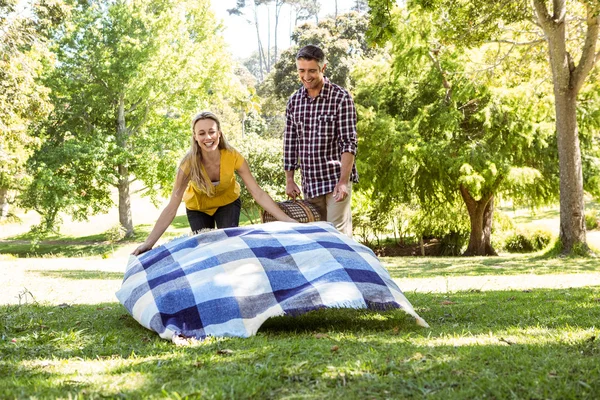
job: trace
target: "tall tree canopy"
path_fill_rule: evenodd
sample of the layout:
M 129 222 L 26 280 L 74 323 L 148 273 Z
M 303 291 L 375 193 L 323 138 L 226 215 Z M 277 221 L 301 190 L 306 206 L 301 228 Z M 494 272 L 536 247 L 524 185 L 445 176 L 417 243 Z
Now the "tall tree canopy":
M 9 195 L 11 191 L 15 192 L 24 185 L 25 163 L 30 153 L 28 148 L 34 139 L 28 135 L 27 130 L 30 124 L 46 115 L 50 110 L 51 106 L 48 100 L 48 90 L 36 80 L 42 72 L 43 66 L 52 57 L 47 47 L 47 33 L 52 26 L 62 20 L 67 10 L 63 3 L 47 1 L 32 2 L 27 9 L 19 9 L 17 0 L 0 1 L 0 173 L 0 220 L 8 214 Z
M 40 212 L 44 217 L 44 229 L 53 227 L 60 210 L 69 212 L 76 218 L 83 218 L 111 206 L 110 189 L 117 188 L 119 195 L 119 221 L 129 235 L 133 233 L 130 199 L 130 183 L 139 179 L 152 195 L 161 187 L 168 190 L 177 163 L 190 140 L 189 122 L 192 113 L 218 103 L 227 92 L 231 74 L 227 55 L 218 33 L 219 27 L 209 9 L 209 0 L 178 1 L 170 0 L 107 0 L 100 2 L 74 2 L 71 19 L 54 33 L 57 62 L 54 69 L 46 75 L 45 84 L 52 90 L 51 99 L 55 110 L 34 131 L 44 142 L 30 160 L 29 167 L 34 179 L 23 199 L 23 204 Z
M 554 136 L 550 118 L 551 104 L 546 93 L 537 91 L 535 85 L 500 74 L 471 71 L 471 55 L 459 47 L 441 44 L 435 13 L 414 9 L 410 13 L 394 12 L 395 30 L 391 36 L 393 60 L 366 61 L 357 69 L 356 100 L 359 112 L 360 166 L 363 173 L 363 184 L 371 185 L 379 200 L 381 212 L 387 212 L 401 202 L 416 203 L 430 213 L 441 208 L 450 208 L 461 200 L 468 211 L 471 227 L 466 255 L 488 255 L 496 253 L 490 244 L 494 198 L 501 193 L 513 198 L 540 202 L 552 199 L 556 180 L 550 167 L 555 156 L 555 147 L 549 147 Z
M 598 39 L 600 28 L 600 3 L 596 0 L 582 0 L 568 2 L 564 0 L 534 0 L 530 2 L 525 0 L 489 1 L 472 2 L 467 0 L 415 0 L 407 2 L 409 8 L 419 5 L 438 13 L 443 40 L 467 47 L 477 46 L 487 41 L 505 42 L 513 46 L 545 44 L 553 85 L 557 142 L 559 158 L 560 182 L 560 239 L 565 253 L 587 251 L 584 212 L 582 163 L 577 115 L 577 103 L 578 95 L 585 83 L 591 70 L 600 58 Z M 390 11 L 396 2 L 390 0 L 369 0 L 372 19 L 371 39 L 382 42 L 391 36 L 394 29 Z
M 274 94 L 286 100 L 300 85 L 297 74 L 295 56 L 300 48 L 309 44 L 317 45 L 323 49 L 326 56 L 327 68 L 325 74 L 333 82 L 347 88 L 351 86 L 350 77 L 350 72 L 355 63 L 361 58 L 374 57 L 380 51 L 369 46 L 365 38 L 368 27 L 368 15 L 351 12 L 340 16 L 335 19 L 330 18 L 320 21 L 318 25 L 308 23 L 298 26 L 292 36 L 293 45 L 283 53 L 276 65 L 272 76 Z

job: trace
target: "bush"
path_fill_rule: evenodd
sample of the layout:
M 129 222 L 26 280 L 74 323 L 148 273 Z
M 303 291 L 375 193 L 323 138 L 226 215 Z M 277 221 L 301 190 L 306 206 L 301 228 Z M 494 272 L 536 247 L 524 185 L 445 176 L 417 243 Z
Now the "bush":
M 541 250 L 548 246 L 552 240 L 552 234 L 546 230 L 537 228 L 535 229 L 521 229 L 508 234 L 505 239 L 503 247 L 506 251 L 514 253 L 522 253 L 533 252 Z
M 585 221 L 586 229 L 588 230 L 592 230 L 600 228 L 600 213 L 595 210 L 591 210 L 585 213 Z

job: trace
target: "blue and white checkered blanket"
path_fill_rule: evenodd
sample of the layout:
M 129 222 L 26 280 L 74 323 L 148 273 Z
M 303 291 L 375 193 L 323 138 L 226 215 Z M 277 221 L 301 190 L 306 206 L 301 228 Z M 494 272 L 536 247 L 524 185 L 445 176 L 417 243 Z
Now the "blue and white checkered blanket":
M 409 302 L 370 249 L 339 233 L 331 224 L 324 222 L 305 224 L 274 222 L 254 226 L 216 230 L 176 239 L 137 257 L 130 256 L 121 289 L 116 293 L 118 299 L 141 325 L 158 333 L 162 338 L 171 339 L 175 336 L 193 337 L 200 339 L 210 336 L 230 336 L 247 337 L 255 334 L 264 321 L 270 317 L 286 314 L 295 315 L 321 308 L 366 308 L 381 309 L 400 308 L 416 318 L 418 325 L 427 326 L 426 322 L 418 316 Z

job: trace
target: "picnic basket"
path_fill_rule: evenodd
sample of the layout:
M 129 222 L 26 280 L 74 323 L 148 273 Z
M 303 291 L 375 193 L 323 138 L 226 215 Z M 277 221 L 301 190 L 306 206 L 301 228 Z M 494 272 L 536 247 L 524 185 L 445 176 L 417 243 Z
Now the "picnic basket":
M 280 209 L 286 213 L 287 215 L 301 223 L 321 221 L 321 217 L 316 207 L 311 203 L 305 200 L 298 199 L 296 200 L 289 200 L 280 202 L 276 202 Z M 272 222 L 277 220 L 273 215 L 264 210 L 261 213 L 261 222 L 263 223 Z

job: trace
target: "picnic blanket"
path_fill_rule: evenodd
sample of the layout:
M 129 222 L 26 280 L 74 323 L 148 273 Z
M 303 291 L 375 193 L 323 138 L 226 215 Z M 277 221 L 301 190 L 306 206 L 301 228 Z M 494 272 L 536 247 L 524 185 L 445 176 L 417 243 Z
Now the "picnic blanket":
M 138 256 L 130 256 L 121 289 L 115 295 L 134 318 L 143 326 L 158 333 L 162 338 L 187 337 L 202 339 L 209 335 L 247 337 L 254 335 L 267 318 L 286 314 L 295 315 L 322 308 L 366 308 L 382 310 L 400 308 L 417 319 L 417 324 L 427 327 L 427 323 L 418 315 L 371 250 L 337 231 L 329 222 L 317 222 L 308 224 L 272 222 L 258 225 L 215 230 L 179 238 Z

